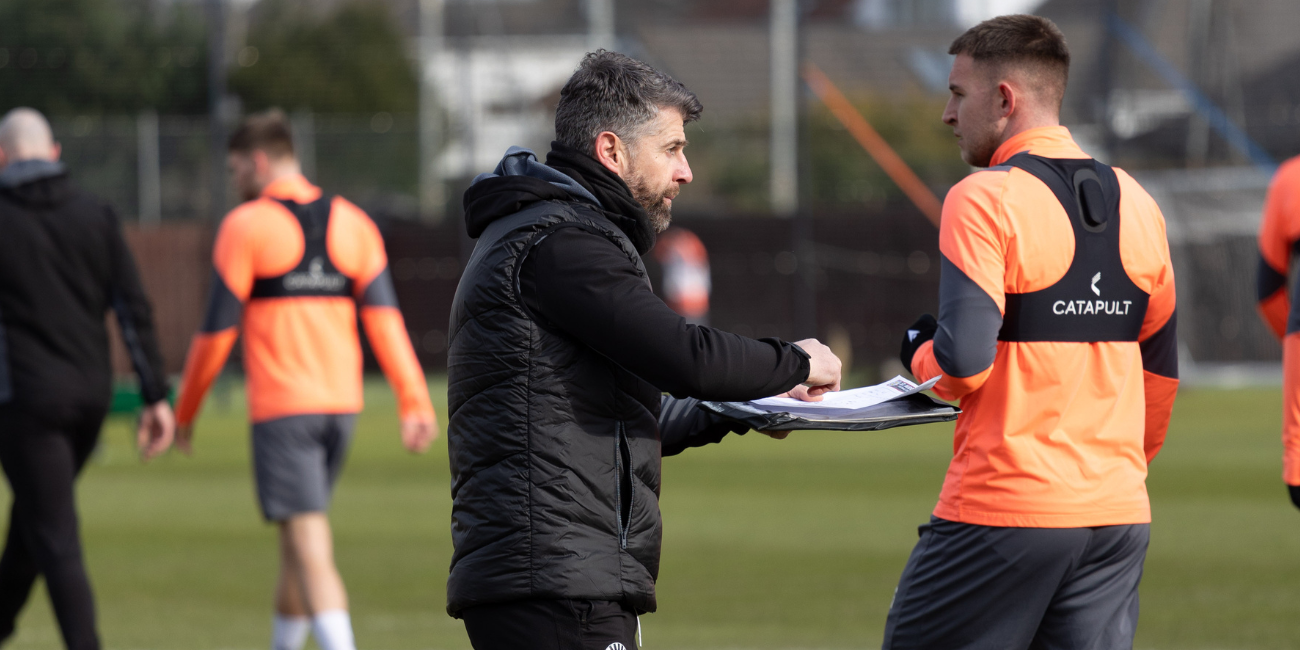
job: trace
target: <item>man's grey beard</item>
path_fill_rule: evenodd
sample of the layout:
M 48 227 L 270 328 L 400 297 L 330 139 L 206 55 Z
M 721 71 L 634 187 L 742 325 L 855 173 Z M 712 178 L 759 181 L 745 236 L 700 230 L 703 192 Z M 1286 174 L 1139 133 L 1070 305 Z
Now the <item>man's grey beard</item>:
M 665 199 L 675 197 L 678 192 L 678 185 L 674 183 L 665 189 L 657 191 L 650 188 L 648 181 L 638 174 L 632 173 L 627 181 L 634 199 L 643 206 L 648 214 L 651 224 L 657 234 L 664 232 L 669 226 L 671 222 L 671 206 Z

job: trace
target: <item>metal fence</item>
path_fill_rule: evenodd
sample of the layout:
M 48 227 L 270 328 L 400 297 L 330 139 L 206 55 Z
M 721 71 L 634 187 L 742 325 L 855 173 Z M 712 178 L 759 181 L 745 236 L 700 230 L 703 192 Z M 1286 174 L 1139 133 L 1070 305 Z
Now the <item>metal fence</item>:
M 220 215 L 216 206 L 234 206 L 237 200 L 232 191 L 214 203 L 208 119 L 200 117 L 168 116 L 145 113 L 135 116 L 86 116 L 54 118 L 51 125 L 63 149 L 63 158 L 79 182 L 112 204 L 125 221 L 137 221 L 145 228 L 164 221 L 214 219 Z M 317 115 L 303 113 L 292 116 L 299 157 L 309 178 L 375 212 L 390 217 L 411 218 L 417 217 L 418 139 L 415 116 L 378 113 L 371 115 Z

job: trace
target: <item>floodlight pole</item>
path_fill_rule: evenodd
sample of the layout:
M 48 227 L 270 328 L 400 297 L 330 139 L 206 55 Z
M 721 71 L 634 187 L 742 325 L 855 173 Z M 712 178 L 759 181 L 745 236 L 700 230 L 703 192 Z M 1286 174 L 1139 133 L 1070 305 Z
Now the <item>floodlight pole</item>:
M 435 84 L 435 61 L 445 53 L 444 40 L 444 0 L 419 0 L 419 73 L 420 77 L 419 118 L 420 163 L 419 170 L 419 198 L 420 214 L 423 219 L 436 223 L 445 219 L 446 203 L 446 189 L 439 166 L 439 156 L 443 138 L 442 130 L 443 122 Z

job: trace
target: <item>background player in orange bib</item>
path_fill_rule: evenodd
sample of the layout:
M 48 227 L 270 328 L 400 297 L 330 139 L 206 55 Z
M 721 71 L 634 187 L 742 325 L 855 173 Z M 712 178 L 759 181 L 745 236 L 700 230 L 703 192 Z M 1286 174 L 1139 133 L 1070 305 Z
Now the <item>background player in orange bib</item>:
M 1283 478 L 1294 504 L 1300 509 L 1300 314 L 1295 311 L 1300 302 L 1292 300 L 1288 281 L 1292 259 L 1300 240 L 1300 158 L 1291 158 L 1279 168 L 1268 191 L 1259 238 L 1261 258 L 1258 275 L 1258 294 L 1260 314 L 1283 344 L 1284 385 L 1283 390 L 1283 443 L 1284 449 Z
M 1148 465 L 1163 443 L 1177 386 L 1174 280 L 1163 218 L 1152 198 L 1127 174 L 1091 159 L 1058 123 L 1070 55 L 1060 31 L 1048 19 L 1022 15 L 997 17 L 974 27 L 954 41 L 949 103 L 942 119 L 955 130 L 964 162 L 981 169 L 954 187 L 945 198 L 940 229 L 941 275 L 939 318 L 923 317 L 904 335 L 902 360 L 920 380 L 940 377 L 934 391 L 944 398 L 962 400 L 950 465 L 937 506 L 903 572 L 886 625 L 885 649 L 1131 648 L 1138 615 L 1138 590 L 1148 542 L 1150 510 L 1145 484 Z
M 358 309 L 376 357 L 398 395 L 403 443 L 413 452 L 423 452 L 437 434 L 435 416 L 421 369 L 412 349 L 396 300 L 379 231 L 365 213 L 342 197 L 328 197 L 302 176 L 284 114 L 272 111 L 248 117 L 229 140 L 229 161 L 234 183 L 246 202 L 225 216 L 212 255 L 215 268 L 207 316 L 189 351 L 177 408 L 178 444 L 188 451 L 191 429 L 204 395 L 221 369 L 242 327 L 257 493 L 264 517 L 280 527 L 281 559 L 273 637 L 274 650 L 298 650 L 311 630 L 323 650 L 354 650 L 345 589 L 333 561 L 330 527 L 325 512 L 362 404 L 362 354 L 356 325 Z

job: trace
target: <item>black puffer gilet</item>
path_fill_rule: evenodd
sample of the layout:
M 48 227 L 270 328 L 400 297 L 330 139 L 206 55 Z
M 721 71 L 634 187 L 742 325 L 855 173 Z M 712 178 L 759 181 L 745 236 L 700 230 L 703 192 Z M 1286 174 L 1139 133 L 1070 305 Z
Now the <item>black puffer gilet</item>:
M 519 269 L 530 249 L 558 228 L 580 228 L 602 235 L 621 248 L 645 275 L 639 254 L 623 232 L 595 209 L 579 202 L 541 201 L 490 224 L 479 239 L 456 292 L 451 312 L 449 355 L 449 443 L 453 501 L 452 530 L 454 551 L 448 585 L 448 612 L 454 616 L 463 609 L 479 605 L 538 598 L 623 601 L 638 612 L 654 611 L 662 528 L 658 503 L 661 453 L 657 422 L 661 391 L 576 340 L 538 325 L 519 296 Z

